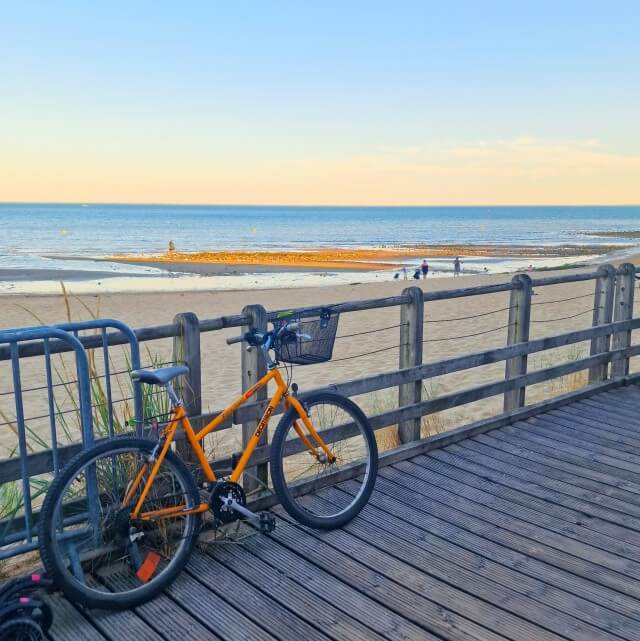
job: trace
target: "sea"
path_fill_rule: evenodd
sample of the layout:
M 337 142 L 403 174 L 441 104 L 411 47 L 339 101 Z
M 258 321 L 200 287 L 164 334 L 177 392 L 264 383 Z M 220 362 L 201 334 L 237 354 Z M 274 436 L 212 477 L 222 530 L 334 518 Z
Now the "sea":
M 621 237 L 598 237 L 590 234 L 600 231 L 637 231 L 640 227 L 640 206 L 414 207 L 214 206 L 96 204 L 28 204 L 0 203 L 0 291 L 35 291 L 47 281 L 68 277 L 75 282 L 85 281 L 84 290 L 104 290 L 131 289 L 133 279 L 138 289 L 152 289 L 168 279 L 168 273 L 160 269 L 93 260 L 117 254 L 151 255 L 165 252 L 172 240 L 177 251 L 218 250 L 222 249 L 291 250 L 324 247 L 389 247 L 420 244 L 563 246 L 568 245 L 629 245 L 635 241 Z M 201 277 L 183 275 L 197 288 L 225 288 L 241 286 L 255 286 L 290 285 L 301 278 L 310 284 L 327 283 L 327 275 L 309 274 L 290 275 L 252 274 Z M 472 250 L 463 263 L 468 273 L 476 271 L 510 271 L 521 267 L 522 259 L 474 258 Z M 434 271 L 451 272 L 446 261 L 432 261 Z M 353 281 L 353 274 L 329 274 L 330 280 Z M 379 274 L 371 273 L 358 280 L 380 278 Z M 181 274 L 171 275 L 172 288 Z M 559 259 L 543 259 L 548 267 Z

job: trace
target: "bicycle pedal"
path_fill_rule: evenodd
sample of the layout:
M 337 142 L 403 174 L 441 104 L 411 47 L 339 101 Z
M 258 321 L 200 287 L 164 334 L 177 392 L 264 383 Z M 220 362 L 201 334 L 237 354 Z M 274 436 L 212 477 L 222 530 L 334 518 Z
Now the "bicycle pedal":
M 259 526 L 261 533 L 269 533 L 275 530 L 276 524 L 276 520 L 272 513 L 266 512 L 261 512 L 259 515 Z

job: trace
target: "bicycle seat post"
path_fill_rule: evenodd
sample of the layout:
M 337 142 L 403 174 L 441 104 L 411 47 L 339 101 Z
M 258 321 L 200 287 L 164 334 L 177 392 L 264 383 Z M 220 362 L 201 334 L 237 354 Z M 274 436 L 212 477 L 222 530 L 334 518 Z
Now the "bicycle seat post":
M 169 398 L 171 402 L 173 409 L 181 405 L 182 405 L 182 401 L 177 395 L 171 383 L 172 382 L 167 382 L 165 386 L 166 391 Z

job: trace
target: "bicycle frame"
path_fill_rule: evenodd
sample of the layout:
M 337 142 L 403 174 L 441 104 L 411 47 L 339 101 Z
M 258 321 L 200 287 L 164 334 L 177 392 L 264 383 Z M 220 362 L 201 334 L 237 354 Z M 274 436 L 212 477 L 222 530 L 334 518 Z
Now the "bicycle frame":
M 202 502 L 194 508 L 189 509 L 184 506 L 176 506 L 142 513 L 142 507 L 162 463 L 174 439 L 177 428 L 181 423 L 187 440 L 190 444 L 207 481 L 213 483 L 218 479 L 208 460 L 201 444 L 202 439 L 217 428 L 260 389 L 273 380 L 276 384 L 277 388 L 255 430 L 228 480 L 237 483 L 245 469 L 273 413 L 284 399 L 286 409 L 293 406 L 316 446 L 295 419 L 293 425 L 296 432 L 313 457 L 318 457 L 318 446 L 330 460 L 336 459 L 317 432 L 310 420 L 303 406 L 297 398 L 289 394 L 287 386 L 278 369 L 274 368 L 270 369 L 259 381 L 198 432 L 192 426 L 182 404 L 177 404 L 173 409 L 173 415 L 163 431 L 163 445 L 149 473 L 149 477 L 131 514 L 132 519 L 149 520 L 205 512 L 209 509 L 209 503 Z M 142 482 L 150 464 L 148 461 L 143 466 L 129 488 L 123 500 L 124 505 L 128 504 Z

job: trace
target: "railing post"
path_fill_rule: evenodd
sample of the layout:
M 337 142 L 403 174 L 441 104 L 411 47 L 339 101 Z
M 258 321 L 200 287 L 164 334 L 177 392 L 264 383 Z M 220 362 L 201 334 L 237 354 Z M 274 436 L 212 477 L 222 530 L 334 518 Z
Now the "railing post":
M 529 340 L 532 288 L 531 278 L 526 274 L 519 274 L 513 277 L 512 281 L 518 288 L 511 290 L 510 300 L 509 323 L 507 337 L 507 345 L 525 342 Z M 527 355 L 507 359 L 505 367 L 505 381 L 527 373 Z M 504 397 L 504 411 L 507 412 L 525 406 L 526 387 L 522 387 L 511 391 L 505 392 Z
M 403 294 L 410 297 L 410 302 L 401 305 L 400 330 L 399 368 L 403 369 L 423 364 L 423 321 L 424 311 L 423 290 L 418 287 L 410 287 L 403 290 Z M 418 381 L 399 385 L 399 407 L 419 403 L 422 398 L 422 381 Z M 421 425 L 421 417 L 398 423 L 399 439 L 401 443 L 406 443 L 420 439 Z
M 624 263 L 618 268 L 617 275 L 615 293 L 614 314 L 614 322 L 630 320 L 633 316 L 635 273 L 635 266 L 630 263 Z M 631 330 L 628 330 L 620 332 L 614 333 L 611 342 L 612 350 L 621 349 L 630 346 L 631 342 Z M 628 375 L 629 371 L 629 357 L 612 362 L 611 368 L 611 377 L 615 379 Z
M 176 362 L 183 362 L 191 368 L 188 374 L 176 380 L 175 386 L 179 397 L 183 400 L 186 413 L 190 417 L 202 415 L 201 380 L 201 358 L 199 320 L 195 313 L 187 312 L 178 314 L 174 317 L 174 322 L 178 327 L 178 334 L 174 337 L 173 350 L 173 357 Z M 186 440 L 178 440 L 176 446 L 180 454 L 186 461 L 191 462 L 196 460 L 193 451 Z
M 595 281 L 594 306 L 592 326 L 594 327 L 611 323 L 613 318 L 616 271 L 612 265 L 605 264 L 598 268 L 599 275 Z M 590 354 L 594 355 L 609 351 L 611 342 L 611 335 L 592 338 Z M 593 367 L 589 369 L 589 384 L 606 381 L 608 373 L 608 364 L 604 363 Z
M 249 349 L 243 346 L 241 354 L 242 384 L 242 391 L 246 392 L 266 374 L 266 363 L 262 351 L 254 347 Z M 246 493 L 254 492 L 267 487 L 269 479 L 267 462 L 247 469 L 243 475 L 243 486 Z M 250 324 L 242 328 L 242 333 L 256 329 L 264 332 L 267 328 L 267 312 L 261 305 L 248 305 L 241 312 L 250 318 Z M 250 420 L 242 424 L 242 439 L 243 447 L 247 445 L 257 426 L 257 420 Z M 269 395 L 266 386 L 256 392 L 252 399 L 254 401 L 265 401 Z M 262 433 L 259 444 L 265 446 L 268 442 L 267 428 Z

